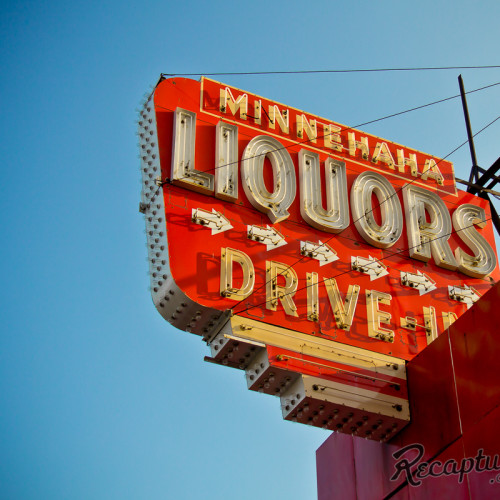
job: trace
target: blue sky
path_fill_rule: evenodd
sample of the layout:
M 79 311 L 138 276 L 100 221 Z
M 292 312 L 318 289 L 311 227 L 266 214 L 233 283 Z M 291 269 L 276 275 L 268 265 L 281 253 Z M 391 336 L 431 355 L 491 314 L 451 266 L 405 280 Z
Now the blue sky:
M 159 2 L 147 0 L 135 3 L 96 1 L 4 2 L 0 18 L 2 38 L 1 67 L 2 232 L 2 267 L 0 355 L 0 497 L 4 499 L 228 499 L 315 498 L 315 451 L 330 433 L 282 420 L 278 399 L 247 391 L 243 373 L 202 362 L 208 350 L 198 337 L 172 329 L 155 310 L 149 294 L 143 217 L 138 213 L 140 187 L 135 117 L 142 98 L 162 73 L 192 73 L 397 67 L 498 65 L 498 1 L 344 2 Z M 219 77 L 227 83 L 350 126 L 459 93 L 456 71 L 310 75 Z M 460 101 L 454 100 L 364 127 L 366 131 L 437 156 L 445 156 L 467 138 Z M 469 95 L 469 108 L 474 132 L 500 115 L 499 86 Z M 499 155 L 500 120 L 475 139 L 479 165 L 489 167 Z M 461 70 L 468 90 L 500 82 L 500 69 Z M 466 146 L 451 156 L 458 177 L 467 178 L 471 159 Z

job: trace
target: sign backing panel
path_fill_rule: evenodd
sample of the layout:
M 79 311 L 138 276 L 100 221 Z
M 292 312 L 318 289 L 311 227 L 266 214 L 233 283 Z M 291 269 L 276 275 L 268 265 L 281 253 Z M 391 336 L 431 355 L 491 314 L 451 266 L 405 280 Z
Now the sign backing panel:
M 450 214 L 464 203 L 479 206 L 489 219 L 489 209 L 486 201 L 455 189 L 452 164 L 420 152 L 206 79 L 200 82 L 175 78 L 161 82 L 154 94 L 162 179 L 171 179 L 162 188 L 171 276 L 188 297 L 205 308 L 217 311 L 232 309 L 234 314 L 409 360 L 428 344 L 429 327 L 435 335 L 466 310 L 473 299 L 484 294 L 499 277 L 497 268 L 487 277 L 473 278 L 455 270 L 443 269 L 431 259 L 425 262 L 411 258 L 408 219 L 403 217 L 401 236 L 388 248 L 377 248 L 360 237 L 351 205 L 348 227 L 335 234 L 314 227 L 304 219 L 300 188 L 299 155 L 311 152 L 318 157 L 323 206 L 326 199 L 325 176 L 322 165 L 330 158 L 345 163 L 347 191 L 350 195 L 357 178 L 364 172 L 372 171 L 389 180 L 395 191 L 394 202 L 404 211 L 403 186 L 410 184 L 440 196 Z M 251 140 L 263 135 L 275 138 L 290 157 L 295 168 L 296 190 L 286 218 L 274 225 L 267 214 L 255 209 L 242 187 L 242 155 Z M 239 186 L 234 198 L 216 198 L 216 188 L 194 191 L 183 176 L 174 179 L 175 143 L 175 113 L 179 108 L 196 114 L 188 134 L 195 134 L 193 162 L 189 167 L 192 175 L 198 172 L 215 177 L 231 163 L 238 177 L 233 182 Z M 244 253 L 252 263 L 254 275 L 252 293 L 240 302 L 221 295 L 221 267 L 225 248 Z M 337 290 L 343 306 L 352 284 L 360 289 L 349 330 L 339 327 L 338 309 L 330 298 Z M 237 127 L 236 160 L 218 155 L 219 124 Z M 276 191 L 276 181 L 269 155 L 264 155 L 262 171 L 265 187 L 269 192 Z M 270 306 L 269 280 L 274 271 L 278 289 L 290 306 L 278 297 L 273 310 Z M 382 207 L 390 204 L 373 196 L 371 208 L 375 222 L 382 224 Z M 233 262 L 231 287 L 238 290 L 244 278 L 242 267 Z M 471 252 L 457 233 L 452 231 L 448 246 Z M 369 322 L 376 322 L 375 330 L 388 332 L 386 342 L 370 335 Z M 481 234 L 493 246 L 492 224 L 488 220 Z M 437 165 L 433 176 L 422 180 L 422 171 L 428 163 Z M 417 177 L 409 162 L 413 154 L 416 159 Z M 280 126 L 277 116 L 286 117 L 286 126 Z M 367 156 L 362 144 L 369 144 Z M 287 278 L 296 282 L 287 287 Z M 378 147 L 378 162 L 373 160 Z
M 279 396 L 284 419 L 386 442 L 410 421 L 405 362 L 420 352 L 499 280 L 488 202 L 456 189 L 452 164 L 432 156 L 205 78 L 198 82 L 178 77 L 161 81 L 140 112 L 139 129 L 143 189 L 140 209 L 145 216 L 153 302 L 162 316 L 178 329 L 203 336 L 212 355 L 205 360 L 245 370 L 248 389 Z

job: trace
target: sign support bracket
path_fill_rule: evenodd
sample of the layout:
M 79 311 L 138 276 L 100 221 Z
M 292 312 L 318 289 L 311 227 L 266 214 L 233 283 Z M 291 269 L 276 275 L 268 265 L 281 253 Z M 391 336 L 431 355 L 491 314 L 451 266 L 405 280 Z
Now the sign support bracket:
M 462 77 L 460 74 L 458 79 L 467 132 L 469 147 L 471 155 L 472 163 L 471 171 L 468 182 L 460 181 L 467 186 L 467 192 L 478 195 L 489 202 L 491 210 L 492 220 L 499 235 L 500 235 L 500 218 L 490 198 L 489 193 L 496 195 L 496 193 L 491 191 L 493 187 L 497 184 L 499 180 L 496 174 L 500 168 L 500 158 L 498 158 L 488 170 L 484 170 L 477 165 L 477 161 L 472 131 L 470 121 L 465 91 Z M 489 179 L 491 181 L 488 186 L 484 186 Z M 484 175 L 479 178 L 479 171 Z

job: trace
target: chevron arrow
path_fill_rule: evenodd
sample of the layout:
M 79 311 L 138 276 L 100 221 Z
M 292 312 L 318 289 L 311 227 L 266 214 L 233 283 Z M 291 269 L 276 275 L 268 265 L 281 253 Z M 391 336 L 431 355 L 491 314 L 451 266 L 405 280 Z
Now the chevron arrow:
M 417 273 L 405 272 L 401 272 L 401 285 L 412 288 L 418 290 L 420 295 L 422 295 L 436 289 L 436 282 L 434 281 L 425 274 L 417 270 Z
M 274 228 L 268 225 L 265 227 L 253 225 L 247 225 L 247 238 L 266 245 L 268 251 L 274 248 L 278 248 L 279 247 L 287 244 L 286 240 L 281 233 Z
M 448 285 L 449 294 L 449 298 L 456 301 L 461 302 L 466 304 L 468 309 L 478 300 L 479 300 L 480 296 L 475 289 L 466 285 L 463 287 Z
M 320 241 L 318 243 L 314 243 L 309 241 L 300 241 L 301 254 L 319 261 L 320 266 L 331 263 L 339 259 L 336 252 L 328 245 Z
M 351 259 L 351 268 L 356 271 L 369 275 L 371 281 L 375 280 L 389 274 L 385 265 L 381 262 L 377 260 L 370 256 L 368 258 L 352 256 Z
M 212 212 L 203 209 L 199 209 L 192 208 L 192 222 L 203 226 L 211 229 L 211 233 L 212 235 L 220 233 L 228 230 L 233 228 L 228 219 L 219 212 L 212 208 Z

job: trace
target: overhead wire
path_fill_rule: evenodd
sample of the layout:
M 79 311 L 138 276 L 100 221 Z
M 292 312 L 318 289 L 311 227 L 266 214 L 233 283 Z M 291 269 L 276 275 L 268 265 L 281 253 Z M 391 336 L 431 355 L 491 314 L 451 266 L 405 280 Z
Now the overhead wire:
M 357 128 L 363 126 L 381 121 L 390 118 L 397 116 L 417 110 L 437 104 L 461 97 L 461 94 L 456 95 L 452 96 L 419 106 L 395 113 L 373 120 L 354 126 L 353 128 Z M 466 94 L 471 94 L 475 92 L 481 91 L 494 86 L 500 85 L 500 81 L 492 84 L 482 87 L 466 92 Z
M 388 115 L 355 125 L 343 127 L 339 130 L 307 139 L 298 141 L 293 141 L 293 143 L 287 146 L 283 146 L 267 152 L 252 156 L 250 159 L 266 156 L 268 153 L 273 152 L 290 149 L 298 145 L 307 144 L 317 139 L 323 139 L 333 134 L 338 134 L 387 119 L 414 111 L 454 99 L 462 96 L 458 94 L 453 96 L 452 96 L 435 101 L 422 105 L 405 110 Z M 215 166 L 210 169 L 199 171 L 205 173 L 210 173 L 218 169 L 227 167 L 241 162 L 238 160 L 233 162 L 229 162 L 219 166 Z M 496 86 L 500 85 L 500 81 L 466 92 L 466 94 L 477 92 Z M 173 110 L 160 106 L 157 108 L 173 111 Z M 182 180 L 182 177 L 177 180 Z M 199 119 L 197 120 L 204 121 Z
M 358 241 L 341 234 L 349 228 L 346 228 L 335 234 L 317 246 L 314 250 L 317 250 L 326 245 L 334 239 L 341 238 L 353 241 Z M 371 213 L 400 192 L 404 189 L 404 185 L 396 190 L 392 195 L 387 198 L 357 219 L 351 223 L 354 223 L 366 217 L 370 213 Z M 279 276 L 284 275 L 289 270 L 307 258 L 306 256 L 302 256 L 295 262 L 276 275 Z M 437 162 L 436 165 L 443 161 L 466 144 L 467 144 L 468 140 L 466 140 Z M 474 134 L 473 138 L 476 136 L 500 119 L 500 115 Z M 262 289 L 268 284 L 270 279 L 263 284 L 254 290 L 253 290 L 252 295 Z M 379 260 L 384 260 L 407 250 L 405 250 L 391 254 Z M 409 185 L 419 180 L 419 176 L 405 184 Z M 235 304 L 229 309 L 233 309 L 242 304 Z M 485 220 L 492 220 L 489 218 Z M 423 171 L 420 176 L 424 173 Z
M 373 123 L 410 112 L 437 104 L 460 97 L 460 93 L 456 95 L 452 96 L 419 106 L 385 116 L 356 125 L 350 127 L 346 127 L 328 134 L 320 135 L 313 138 L 301 141 L 294 141 L 294 143 L 288 146 L 283 146 L 270 151 L 273 152 L 292 148 L 298 144 L 300 145 L 310 143 L 312 140 L 324 138 L 334 133 L 338 134 L 350 130 Z M 218 169 L 240 163 L 239 160 L 234 162 L 230 162 L 223 165 L 215 166 L 211 169 L 200 171 L 204 173 L 209 173 Z M 465 94 L 469 94 L 487 89 L 495 86 L 500 85 L 500 81 L 492 84 L 469 91 Z M 445 157 L 440 159 L 437 163 L 447 158 L 457 150 L 468 142 L 467 140 Z M 160 184 L 158 188 L 149 201 L 149 205 L 158 194 L 162 184 Z M 269 152 L 255 155 L 248 159 L 266 156 Z M 173 110 L 159 106 L 159 108 L 173 111 Z M 494 122 L 492 122 L 484 128 L 486 128 Z M 345 169 L 354 171 L 355 170 L 347 168 Z M 184 178 L 182 177 L 177 180 L 181 180 Z M 478 133 L 482 132 L 482 128 Z
M 373 213 L 374 209 L 381 207 L 386 202 L 401 192 L 404 187 L 417 181 L 420 177 L 417 177 L 406 184 L 406 185 L 399 188 L 390 196 L 377 205 L 373 206 L 368 212 L 364 214 L 353 222 L 354 223 L 366 217 L 369 213 Z M 339 237 L 347 228 L 345 228 L 317 246 L 315 250 L 316 250 L 326 245 L 335 238 Z M 435 164 L 437 164 L 450 156 L 463 146 L 468 143 L 468 139 L 454 149 Z M 284 270 L 277 275 L 278 276 L 282 275 L 306 258 L 306 256 L 302 256 L 297 261 L 290 265 Z M 500 115 L 477 132 L 472 136 L 474 137 L 481 133 L 494 123 L 500 119 Z M 269 280 L 252 292 L 252 294 L 267 286 L 270 280 Z M 391 256 L 396 255 L 391 253 L 391 255 L 382 259 L 382 260 Z M 233 309 L 239 305 L 237 304 L 230 308 Z
M 422 243 L 410 247 L 399 251 L 372 261 L 369 263 L 372 264 L 380 263 L 385 260 L 408 251 L 422 246 Z M 429 240 L 429 244 L 434 241 L 444 238 L 465 230 L 471 227 L 474 227 L 474 224 L 462 228 Z M 233 311 L 237 314 L 256 308 L 264 306 L 273 299 L 270 299 L 260 303 L 246 307 L 240 311 Z M 348 270 L 341 272 L 336 275 L 326 278 L 317 282 L 317 284 L 322 283 L 330 279 L 335 279 L 351 272 L 353 270 L 349 269 Z M 286 293 L 279 297 L 280 299 L 289 295 L 294 295 L 298 292 L 316 285 L 316 283 L 312 285 L 307 285 L 292 292 Z M 487 217 L 481 222 L 486 222 L 492 219 L 491 217 Z M 235 307 L 232 307 L 231 310 Z
M 473 135 L 472 137 L 476 137 L 476 136 L 494 123 L 500 119 L 500 116 L 499 116 L 493 120 Z M 465 141 L 456 148 L 445 157 L 445 158 L 450 156 L 451 155 L 459 149 L 469 142 L 468 138 L 466 141 Z
M 222 72 L 200 73 L 163 73 L 160 75 L 169 77 L 182 76 L 199 76 L 203 75 L 208 76 L 236 76 L 259 75 L 277 75 L 300 74 L 329 74 L 342 73 L 387 72 L 425 71 L 448 70 L 483 69 L 499 69 L 500 65 L 477 65 L 473 66 L 452 66 L 430 67 L 414 67 L 392 68 L 372 68 L 317 70 L 262 71 L 248 72 Z
M 284 149 L 288 149 L 297 145 L 298 144 L 306 144 L 312 142 L 312 140 L 324 138 L 334 133 L 340 133 L 387 119 L 421 109 L 457 98 L 461 96 L 460 94 L 455 95 L 422 105 L 388 115 L 352 126 L 343 128 L 341 130 L 332 132 L 328 134 L 320 135 L 316 137 L 301 141 L 295 141 L 295 143 L 288 146 L 284 146 L 276 149 L 270 152 L 278 151 Z M 484 90 L 495 86 L 500 85 L 500 81 L 495 83 L 491 84 L 471 90 L 466 92 L 466 94 L 470 94 Z M 201 172 L 208 173 L 217 169 L 226 167 L 240 162 L 236 161 L 217 166 Z M 159 191 L 162 186 L 160 185 L 149 201 L 149 205 L 153 200 L 158 195 Z M 262 153 L 251 158 L 264 156 L 268 153 Z M 468 141 L 459 146 L 459 148 L 468 142 Z M 388 71 L 386 70 L 376 70 L 379 71 Z M 162 75 L 166 75 L 163 72 Z M 452 153 L 456 151 L 455 149 Z
M 459 94 L 395 113 L 379 118 L 350 127 L 346 127 L 340 130 L 311 139 L 300 141 L 296 141 L 289 146 L 284 146 L 272 151 L 277 151 L 281 149 L 288 149 L 297 145 L 308 143 L 317 138 L 323 138 L 334 133 L 339 133 L 397 116 L 420 109 L 451 100 L 460 97 Z M 468 94 L 484 90 L 495 86 L 500 85 L 500 81 L 492 84 L 485 86 L 466 92 Z M 469 142 L 466 140 L 456 148 L 444 157 L 438 160 L 437 164 L 446 159 L 459 149 Z M 371 213 L 402 190 L 400 187 L 395 193 L 371 209 L 368 213 Z M 500 115 L 473 135 L 473 138 L 500 119 Z M 325 245 L 333 239 L 340 236 L 345 229 L 331 237 L 323 243 L 316 248 Z M 279 274 L 281 275 L 302 261 L 306 257 L 302 257 Z M 216 166 L 213 169 L 202 171 L 207 173 L 214 170 L 228 166 L 239 162 L 232 162 L 224 165 Z M 147 204 L 150 205 L 158 194 L 163 185 L 163 181 Z M 395 71 L 399 69 L 391 69 L 365 70 L 355 70 L 358 71 Z M 464 67 L 450 67 L 448 68 L 428 68 L 426 69 L 464 69 Z M 402 69 L 398 70 L 421 70 L 426 68 L 410 68 Z M 252 293 L 252 294 L 266 286 L 267 282 Z M 411 184 L 419 179 L 418 176 L 407 184 Z M 264 153 L 253 157 L 265 156 L 269 153 Z M 365 214 L 355 221 L 360 220 L 368 214 Z M 334 72 L 346 72 L 342 70 L 335 70 Z M 239 304 L 235 304 L 231 309 L 234 309 Z M 193 76 L 185 74 L 184 76 Z M 175 76 L 182 76 L 178 74 Z

